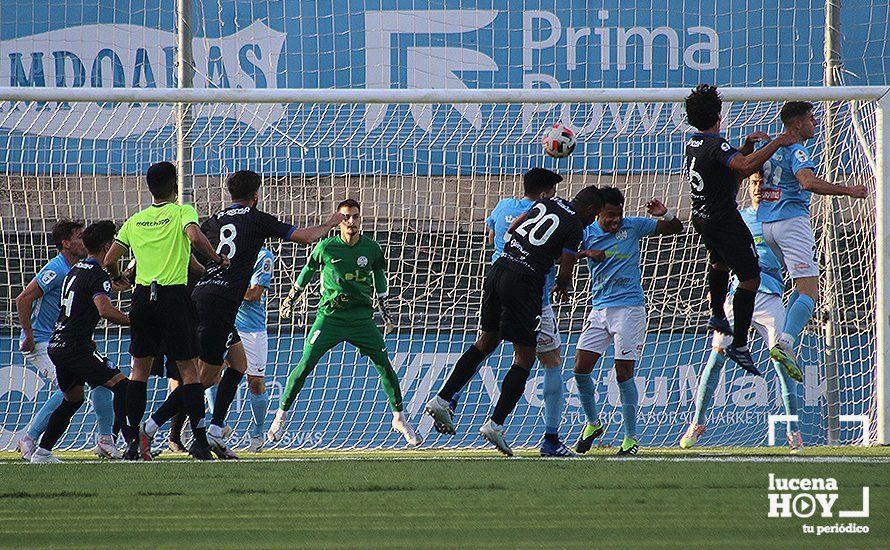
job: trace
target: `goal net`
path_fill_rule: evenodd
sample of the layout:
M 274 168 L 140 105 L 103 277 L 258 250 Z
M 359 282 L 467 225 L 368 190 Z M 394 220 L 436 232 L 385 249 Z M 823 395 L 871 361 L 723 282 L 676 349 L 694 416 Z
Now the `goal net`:
M 392 94 L 393 103 L 196 103 L 191 105 L 194 203 L 202 217 L 228 205 L 222 182 L 235 169 L 251 169 L 263 174 L 260 208 L 299 225 L 319 222 L 342 198 L 354 198 L 362 204 L 363 230 L 380 243 L 386 256 L 397 331 L 386 340 L 406 401 L 406 411 L 432 446 L 467 448 L 481 445 L 478 429 L 491 411 L 513 352 L 507 344 L 490 357 L 462 397 L 457 413 L 458 435 L 438 437 L 422 412 L 424 403 L 438 390 L 457 358 L 476 338 L 483 282 L 492 251 L 485 238 L 485 217 L 501 198 L 521 195 L 521 173 L 534 166 L 545 166 L 566 176 L 557 193 L 567 198 L 586 185 L 615 186 L 624 191 L 626 216 L 645 216 L 645 202 L 657 197 L 679 216 L 686 226 L 680 236 L 642 241 L 643 284 L 648 308 L 647 338 L 635 376 L 640 398 L 638 422 L 642 446 L 674 446 L 693 413 L 697 380 L 711 347 L 706 330 L 705 251 L 689 224 L 688 186 L 682 174 L 683 145 L 689 134 L 681 103 L 682 89 L 662 101 L 566 103 L 542 90 L 526 95 L 523 103 L 455 103 L 411 104 Z M 122 221 L 151 202 L 142 175 L 150 163 L 175 158 L 174 105 L 148 101 L 111 102 L 105 102 L 0 101 L 0 232 L 2 239 L 0 374 L 0 448 L 9 448 L 53 388 L 25 363 L 19 349 L 14 298 L 54 253 L 47 230 L 60 218 Z M 827 444 L 829 429 L 840 445 L 863 441 L 862 425 L 849 418 L 866 417 L 875 436 L 876 184 L 876 101 L 834 102 L 833 137 L 827 144 L 824 131 L 810 144 L 821 174 L 831 165 L 837 183 L 868 185 L 869 199 L 813 197 L 812 216 L 823 273 L 817 312 L 805 331 L 799 353 L 806 381 L 797 386 L 801 431 L 807 444 Z M 389 431 L 387 407 L 374 368 L 351 348 L 341 344 L 324 357 L 297 399 L 284 448 L 386 448 L 403 446 L 398 436 Z M 755 379 L 728 362 L 718 386 L 703 444 L 727 446 L 766 444 L 769 414 L 783 414 L 779 385 L 762 342 L 755 338 L 754 356 L 767 375 Z M 318 301 L 317 286 L 289 321 L 279 319 L 277 308 L 310 253 L 309 246 L 270 243 L 276 258 L 269 303 L 269 363 L 266 371 L 273 412 L 290 367 L 296 365 Z M 580 265 L 571 302 L 556 307 L 561 337 L 566 401 L 562 432 L 569 440 L 577 437 L 583 417 L 571 374 L 574 347 L 590 305 L 588 269 Z M 745 90 L 737 90 L 724 108 L 724 133 L 735 144 L 752 131 L 780 132 L 779 102 L 744 100 Z M 536 368 L 508 426 L 509 439 L 518 447 L 537 445 L 542 435 L 542 376 Z M 604 443 L 620 439 L 621 415 L 610 350 L 594 371 L 597 402 L 608 425 Z M 571 125 L 580 135 L 577 150 L 565 160 L 545 158 L 538 140 L 541 129 L 558 120 Z M 128 331 L 102 325 L 96 336 L 99 349 L 120 365 L 129 366 Z M 251 414 L 243 385 L 227 418 L 237 447 L 246 441 Z M 60 445 L 75 450 L 92 444 L 93 414 L 83 409 Z M 166 380 L 152 379 L 148 408 L 158 405 L 167 393 Z M 826 103 L 817 103 L 816 116 L 825 127 Z M 129 308 L 129 293 L 123 293 L 119 306 Z M 749 204 L 743 188 L 739 204 Z

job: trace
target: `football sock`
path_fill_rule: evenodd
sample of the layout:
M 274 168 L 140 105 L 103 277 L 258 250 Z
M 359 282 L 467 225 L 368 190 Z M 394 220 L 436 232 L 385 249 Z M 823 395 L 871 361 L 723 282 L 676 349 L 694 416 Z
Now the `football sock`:
M 256 394 L 252 392 L 248 392 L 252 414 L 253 421 L 250 430 L 251 436 L 256 437 L 262 437 L 265 430 L 264 428 L 266 416 L 267 416 L 270 402 L 269 394 L 266 392 L 260 394 Z
M 219 383 L 216 397 L 213 409 L 212 424 L 219 426 L 224 426 L 226 417 L 229 409 L 236 395 L 239 384 L 245 374 L 232 368 L 226 368 Z
M 486 356 L 475 345 L 471 345 L 458 360 L 452 372 L 447 380 L 438 394 L 443 400 L 450 401 L 455 394 L 464 388 L 467 384 L 475 375 Z
M 527 379 L 530 375 L 530 371 L 522 368 L 516 365 L 512 365 L 502 381 L 501 393 L 495 406 L 491 419 L 495 424 L 500 425 L 504 424 L 508 415 L 512 412 L 524 392 Z
M 595 389 L 591 374 L 583 374 L 575 373 L 574 375 L 582 408 L 589 424 L 595 424 L 599 422 L 599 418 L 596 410 L 595 395 Z
M 153 435 L 154 431 L 150 431 L 149 427 L 156 429 L 164 424 L 172 418 L 179 414 L 182 410 L 182 400 L 183 386 L 181 385 L 176 387 L 173 391 L 169 393 L 166 399 L 160 407 L 151 415 L 150 420 L 152 425 L 150 426 L 148 421 L 146 424 L 146 431 Z
M 40 440 L 39 446 L 47 451 L 51 451 L 53 447 L 69 426 L 71 419 L 83 403 L 83 400 L 72 402 L 63 399 L 62 403 L 53 412 L 50 416 L 46 430 Z
M 114 422 L 114 407 L 113 405 L 114 395 L 111 390 L 103 386 L 90 388 L 89 396 L 93 411 L 96 418 L 95 427 L 96 433 L 100 435 L 111 435 L 113 430 Z
M 128 426 L 137 431 L 142 419 L 146 408 L 147 392 L 147 382 L 131 380 L 127 385 L 126 402 L 127 418 Z
M 694 423 L 698 425 L 705 425 L 708 411 L 713 399 L 713 396 L 720 379 L 721 370 L 725 364 L 726 360 L 725 356 L 712 349 L 699 381 L 696 398 Z
M 63 400 L 64 396 L 61 391 L 57 390 L 52 393 L 48 399 L 35 414 L 27 431 L 27 434 L 36 441 L 46 429 L 50 417 Z
M 181 411 L 175 414 L 174 414 L 170 421 L 170 430 L 169 437 L 170 441 L 176 442 L 182 444 L 182 432 L 184 425 L 185 417 Z
M 199 383 L 182 385 L 182 410 L 189 418 L 191 428 L 196 442 L 200 445 L 207 446 L 204 400 L 203 386 Z
M 736 289 L 733 301 L 733 314 L 734 318 L 733 327 L 733 347 L 738 348 L 745 348 L 747 345 L 749 332 L 752 320 L 754 307 L 755 303 L 756 293 L 740 287 Z
M 797 385 L 780 363 L 774 360 L 772 363 L 774 368 L 779 375 L 779 381 L 785 413 L 787 415 L 798 415 Z M 798 421 L 789 421 L 787 424 L 787 432 L 794 432 L 799 430 Z
M 783 333 L 780 340 L 792 347 L 796 342 L 804 328 L 812 316 L 814 309 L 814 302 L 807 294 L 800 294 L 794 302 L 790 304 L 786 318 Z
M 112 395 L 112 404 L 114 420 L 114 425 L 122 429 L 125 440 L 129 442 L 133 439 L 133 434 L 127 425 L 126 397 L 129 380 L 124 378 L 113 386 L 109 391 Z
M 636 415 L 638 400 L 638 393 L 633 376 L 629 379 L 618 383 L 621 404 L 623 425 L 626 438 L 636 439 Z
M 391 411 L 396 412 L 403 411 L 404 407 L 403 400 L 398 378 L 391 364 L 388 359 L 374 361 L 373 365 L 379 376 L 381 386 L 387 397 L 388 403 Z
M 707 283 L 709 292 L 710 300 L 711 315 L 715 317 L 725 317 L 724 304 L 728 290 L 729 278 L 729 271 L 722 271 L 709 267 L 707 278 Z
M 543 368 L 543 395 L 544 405 L 543 409 L 545 422 L 545 433 L 550 434 L 557 434 L 560 426 L 562 413 L 565 405 L 562 375 L 560 367 Z

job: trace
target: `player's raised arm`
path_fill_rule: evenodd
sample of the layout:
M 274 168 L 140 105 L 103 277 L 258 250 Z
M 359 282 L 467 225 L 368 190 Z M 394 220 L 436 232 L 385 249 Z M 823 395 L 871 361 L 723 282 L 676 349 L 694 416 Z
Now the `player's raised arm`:
M 809 168 L 802 168 L 795 172 L 795 176 L 803 189 L 819 195 L 842 196 L 847 196 L 854 198 L 862 199 L 868 197 L 868 191 L 866 185 L 844 186 L 830 183 L 819 177 Z
M 345 218 L 344 214 L 337 211 L 330 215 L 326 222 L 320 225 L 305 228 L 295 229 L 288 238 L 289 241 L 307 244 L 314 242 L 322 238 L 328 234 L 330 230 L 338 226 Z
M 742 152 L 750 145 L 750 149 L 753 149 L 755 143 L 768 136 L 760 132 L 757 132 L 749 136 L 742 150 L 729 151 L 730 155 L 726 163 L 728 167 L 737 173 L 740 177 L 747 177 L 761 169 L 764 163 L 770 159 L 780 147 L 790 145 L 794 142 L 794 138 L 786 133 L 781 134 L 759 149 L 748 154 Z
M 562 302 L 569 299 L 572 289 L 572 281 L 575 267 L 578 257 L 577 253 L 565 250 L 560 258 L 555 285 L 553 291 L 553 297 L 555 301 Z
M 663 218 L 657 222 L 654 235 L 672 235 L 682 233 L 683 229 L 683 224 L 662 202 L 657 199 L 653 199 L 646 204 L 647 211 L 649 215 Z

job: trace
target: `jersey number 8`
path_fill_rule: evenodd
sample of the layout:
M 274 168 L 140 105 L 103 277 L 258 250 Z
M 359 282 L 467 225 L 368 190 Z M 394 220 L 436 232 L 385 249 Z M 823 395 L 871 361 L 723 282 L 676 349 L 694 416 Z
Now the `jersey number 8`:
M 220 241 L 215 252 L 221 255 L 225 255 L 230 259 L 234 257 L 236 253 L 236 245 L 234 241 L 237 235 L 237 230 L 235 224 L 226 224 L 220 230 Z M 227 247 L 227 251 L 223 252 L 223 247 Z
M 537 246 L 543 245 L 558 228 L 560 221 L 558 216 L 553 213 L 546 214 L 546 207 L 540 203 L 535 205 L 534 209 L 536 214 L 522 223 L 515 231 L 518 235 L 527 236 L 530 244 Z

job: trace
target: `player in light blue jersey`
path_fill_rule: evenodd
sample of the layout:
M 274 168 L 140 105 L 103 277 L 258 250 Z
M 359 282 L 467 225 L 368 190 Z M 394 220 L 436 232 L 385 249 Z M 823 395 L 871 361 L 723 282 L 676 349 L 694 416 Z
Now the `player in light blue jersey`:
M 764 167 L 764 183 L 761 203 L 756 217 L 762 223 L 763 237 L 785 268 L 796 288 L 789 301 L 782 333 L 771 349 L 770 355 L 781 363 L 796 380 L 801 381 L 802 375 L 796 363 L 794 347 L 800 335 L 813 313 L 819 285 L 819 267 L 809 210 L 811 192 L 821 195 L 844 195 L 859 199 L 866 198 L 868 191 L 864 185 L 846 186 L 832 184 L 815 175 L 815 165 L 804 143 L 815 136 L 816 119 L 813 114 L 813 104 L 806 102 L 788 102 L 783 106 L 780 116 L 785 128 L 785 133 L 793 137 L 795 142 L 785 147 L 780 147 Z
M 580 453 L 586 453 L 591 448 L 593 441 L 604 433 L 605 428 L 596 411 L 594 382 L 590 373 L 610 345 L 614 343 L 615 369 L 621 403 L 624 437 L 618 455 L 633 455 L 637 453 L 636 414 L 638 403 L 638 394 L 634 379 L 634 367 L 640 356 L 645 342 L 647 322 L 640 264 L 640 240 L 651 235 L 674 235 L 682 232 L 684 226 L 659 200 L 652 200 L 645 205 L 650 216 L 661 216 L 661 220 L 639 217 L 624 217 L 624 198 L 619 189 L 607 187 L 600 190 L 603 201 L 603 207 L 596 222 L 586 228 L 581 255 L 588 258 L 591 277 L 592 308 L 578 341 L 575 359 L 574 374 L 580 400 L 587 420 L 575 449 Z
M 763 238 L 762 225 L 758 220 L 758 211 L 762 206 L 762 187 L 764 179 L 762 172 L 750 176 L 748 190 L 752 206 L 740 211 L 743 219 L 752 232 L 757 250 L 761 272 L 761 282 L 756 295 L 752 325 L 765 344 L 770 347 L 774 345 L 784 324 L 785 312 L 782 297 L 785 288 L 781 264 Z M 726 361 L 724 350 L 731 343 L 729 337 L 715 331 L 713 336 L 712 351 L 701 375 L 697 392 L 694 418 L 680 441 L 680 446 L 685 449 L 694 446 L 705 431 L 707 415 L 716 388 L 720 381 L 720 373 Z M 772 364 L 779 376 L 785 415 L 797 415 L 797 385 L 787 369 L 773 358 Z M 793 454 L 802 451 L 803 444 L 797 421 L 787 422 L 787 440 Z M 738 281 L 734 281 L 724 305 L 727 318 L 732 322 L 732 296 Z
M 269 407 L 269 397 L 267 393 L 264 379 L 268 353 L 267 314 L 267 292 L 271 284 L 275 257 L 271 251 L 264 247 L 259 252 L 248 288 L 236 316 L 235 325 L 243 343 L 247 359 L 248 392 L 251 408 L 253 421 L 251 425 L 248 452 L 256 453 L 262 451 L 265 430 L 264 426 Z
M 75 221 L 61 220 L 52 227 L 52 239 L 59 253 L 45 265 L 16 298 L 16 307 L 21 327 L 20 348 L 27 363 L 36 369 L 39 374 L 55 385 L 55 367 L 49 358 L 47 347 L 59 314 L 62 296 L 62 285 L 71 267 L 86 256 L 86 249 L 82 240 L 83 224 Z M 103 458 L 120 458 L 121 454 L 114 443 L 113 432 L 114 417 L 112 392 L 105 387 L 91 388 L 89 395 L 96 416 L 96 429 L 99 437 L 94 452 Z M 35 414 L 25 434 L 17 443 L 24 460 L 30 460 L 41 434 L 46 430 L 50 416 L 63 400 L 63 393 L 57 388 Z

